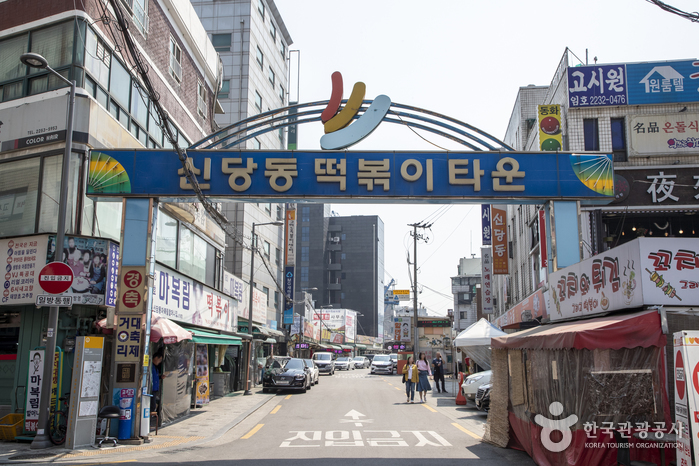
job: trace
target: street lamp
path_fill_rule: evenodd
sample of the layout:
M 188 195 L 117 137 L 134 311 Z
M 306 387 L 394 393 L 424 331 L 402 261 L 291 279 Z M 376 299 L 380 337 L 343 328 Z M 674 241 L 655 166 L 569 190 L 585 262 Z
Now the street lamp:
M 72 144 L 76 83 L 67 79 L 51 68 L 44 57 L 35 53 L 25 53 L 20 56 L 20 61 L 27 66 L 34 68 L 46 70 L 70 86 L 65 147 L 62 164 L 61 187 L 58 210 L 55 259 L 60 260 L 63 255 L 67 207 L 69 168 L 70 159 L 72 151 Z M 51 306 L 49 316 L 45 358 L 37 433 L 31 444 L 31 449 L 38 449 L 47 448 L 52 446 L 49 436 L 49 415 L 54 363 L 59 313 L 59 307 Z M 50 356 L 50 363 L 46 362 Z
M 251 252 L 250 277 L 249 309 L 248 310 L 248 333 L 251 337 L 249 341 L 249 358 L 246 371 L 246 390 L 244 391 L 244 395 L 251 395 L 250 387 L 251 383 L 250 367 L 253 363 L 253 343 L 252 339 L 253 309 L 253 304 L 254 282 L 253 278 L 254 274 L 254 262 L 256 250 L 256 241 L 255 230 L 256 226 L 262 226 L 269 225 L 282 226 L 283 222 L 270 222 L 257 224 L 253 222 L 252 225 Z

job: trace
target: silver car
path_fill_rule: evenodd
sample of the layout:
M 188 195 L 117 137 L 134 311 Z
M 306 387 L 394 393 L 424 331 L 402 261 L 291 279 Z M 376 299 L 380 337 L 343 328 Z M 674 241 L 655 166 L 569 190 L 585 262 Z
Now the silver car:
M 319 382 L 319 370 L 312 359 L 304 359 L 304 361 L 306 365 L 309 369 L 311 373 L 311 384 L 316 386 Z
M 352 361 L 355 369 L 363 369 L 369 367 L 369 360 L 366 358 L 362 356 L 358 356 L 354 358 L 352 358 Z
M 392 360 L 389 355 L 376 355 L 373 359 L 371 365 L 371 374 L 378 374 L 382 373 L 387 374 L 392 374 L 394 369 Z
M 347 370 L 354 369 L 354 367 L 352 363 L 352 358 L 346 357 L 339 357 L 335 362 L 335 368 L 338 370 Z

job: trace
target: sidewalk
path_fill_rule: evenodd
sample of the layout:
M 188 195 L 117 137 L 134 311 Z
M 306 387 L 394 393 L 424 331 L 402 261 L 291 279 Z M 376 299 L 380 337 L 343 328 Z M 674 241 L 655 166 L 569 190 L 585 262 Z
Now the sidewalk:
M 192 409 L 189 416 L 159 429 L 158 435 L 151 431 L 151 442 L 136 446 L 130 445 L 121 445 L 117 447 L 105 446 L 101 449 L 94 447 L 86 447 L 76 450 L 69 450 L 62 447 L 55 447 L 39 450 L 32 450 L 29 443 L 24 443 L 0 441 L 0 464 L 33 463 L 91 460 L 102 458 L 110 461 L 121 460 L 125 457 L 138 458 L 140 453 L 150 453 L 154 450 L 167 449 L 168 453 L 174 453 L 212 441 L 219 438 L 273 398 L 275 394 L 263 394 L 260 386 L 249 396 L 244 396 L 241 391 L 214 400 L 203 408 Z

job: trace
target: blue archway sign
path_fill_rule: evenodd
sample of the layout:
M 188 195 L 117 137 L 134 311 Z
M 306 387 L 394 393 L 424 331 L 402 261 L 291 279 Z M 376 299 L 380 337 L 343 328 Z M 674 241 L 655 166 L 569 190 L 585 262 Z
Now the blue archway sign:
M 477 151 L 472 152 L 344 151 L 305 151 L 187 150 L 188 158 L 203 194 L 210 197 L 243 200 L 304 200 L 324 202 L 387 203 L 397 202 L 426 203 L 434 202 L 495 203 L 539 203 L 544 200 L 611 200 L 613 196 L 613 164 L 611 154 L 580 154 L 560 152 L 543 152 Z M 194 191 L 184 175 L 182 165 L 174 151 L 137 149 L 92 151 L 87 194 L 97 198 L 124 197 L 194 198 Z

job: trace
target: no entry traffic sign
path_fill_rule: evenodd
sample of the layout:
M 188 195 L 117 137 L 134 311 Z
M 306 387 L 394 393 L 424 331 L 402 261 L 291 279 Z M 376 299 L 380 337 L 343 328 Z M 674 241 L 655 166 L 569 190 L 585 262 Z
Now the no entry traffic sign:
M 42 268 L 39 275 L 39 286 L 46 292 L 52 294 L 61 294 L 68 290 L 71 286 L 74 278 L 72 270 L 67 264 L 60 262 L 51 262 Z

